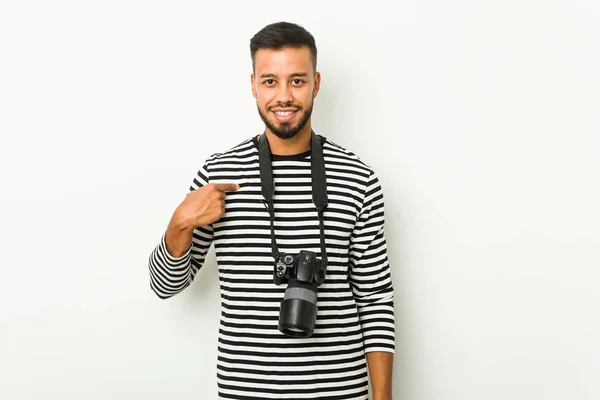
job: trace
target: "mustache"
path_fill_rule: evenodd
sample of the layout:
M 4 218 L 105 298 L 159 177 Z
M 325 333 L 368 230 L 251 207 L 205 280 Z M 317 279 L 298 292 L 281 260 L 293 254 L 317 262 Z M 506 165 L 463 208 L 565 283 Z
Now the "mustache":
M 290 103 L 286 104 L 278 103 L 278 104 L 268 107 L 267 110 L 270 111 L 274 108 L 293 108 L 297 111 L 302 110 L 302 107 L 297 105 L 291 104 Z

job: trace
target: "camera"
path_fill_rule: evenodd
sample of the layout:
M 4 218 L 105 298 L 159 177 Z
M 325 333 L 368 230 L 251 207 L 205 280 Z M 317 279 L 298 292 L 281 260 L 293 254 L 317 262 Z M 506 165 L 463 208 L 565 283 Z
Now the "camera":
M 317 313 L 317 287 L 324 282 L 326 271 L 326 264 L 316 256 L 315 252 L 303 250 L 297 256 L 285 253 L 280 253 L 275 262 L 273 278 L 276 285 L 280 285 L 285 282 L 289 282 L 280 306 L 278 327 L 281 332 L 291 337 L 309 337 L 313 334 Z
M 311 131 L 311 167 L 312 199 L 318 214 L 320 235 L 321 255 L 322 259 L 318 258 L 315 252 L 303 250 L 297 255 L 288 254 L 280 252 L 276 243 L 274 198 L 275 194 L 275 183 L 273 177 L 271 152 L 265 130 L 258 142 L 261 190 L 264 199 L 263 203 L 269 214 L 271 233 L 271 244 L 274 261 L 273 277 L 275 285 L 281 285 L 285 280 L 289 282 L 280 305 L 278 328 L 284 334 L 294 337 L 309 337 L 313 335 L 317 313 L 317 287 L 324 283 L 327 266 L 327 249 L 325 237 L 325 211 L 328 205 L 327 187 L 325 165 L 322 146 L 324 139 Z

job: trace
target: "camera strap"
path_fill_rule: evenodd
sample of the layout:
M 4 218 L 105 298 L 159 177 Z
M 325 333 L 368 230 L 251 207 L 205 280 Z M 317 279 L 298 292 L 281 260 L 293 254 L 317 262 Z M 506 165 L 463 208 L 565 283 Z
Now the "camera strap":
M 311 130 L 311 168 L 312 196 L 313 202 L 317 209 L 318 213 L 320 228 L 321 258 L 324 266 L 327 266 L 327 259 L 324 226 L 324 211 L 328 204 L 325 168 L 321 139 Z M 275 191 L 275 187 L 272 170 L 272 160 L 270 147 L 267 138 L 266 133 L 262 133 L 258 142 L 260 174 L 262 194 L 265 199 L 264 202 L 270 215 L 270 219 L 272 250 L 273 258 L 277 261 L 279 254 L 275 236 L 274 221 L 275 217 L 274 212 L 273 198 Z

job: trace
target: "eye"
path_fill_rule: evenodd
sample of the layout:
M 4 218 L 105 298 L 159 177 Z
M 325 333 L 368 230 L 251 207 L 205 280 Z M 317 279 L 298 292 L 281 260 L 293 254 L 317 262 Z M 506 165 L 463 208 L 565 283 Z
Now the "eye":
M 294 79 L 292 82 L 296 85 L 300 85 L 304 83 L 304 81 L 300 79 Z
M 272 79 L 268 79 L 262 82 L 268 85 L 272 85 L 274 82 L 274 80 Z

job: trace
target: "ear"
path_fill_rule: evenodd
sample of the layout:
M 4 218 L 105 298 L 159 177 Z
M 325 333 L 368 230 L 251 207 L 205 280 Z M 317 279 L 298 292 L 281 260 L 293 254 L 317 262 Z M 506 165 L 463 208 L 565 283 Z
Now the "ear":
M 251 75 L 251 84 L 253 97 L 254 97 L 256 100 L 257 96 L 255 85 L 255 76 L 253 72 Z
M 320 88 L 321 76 L 320 72 L 316 72 L 314 83 L 313 92 L 313 98 L 315 98 L 316 97 L 318 93 Z

